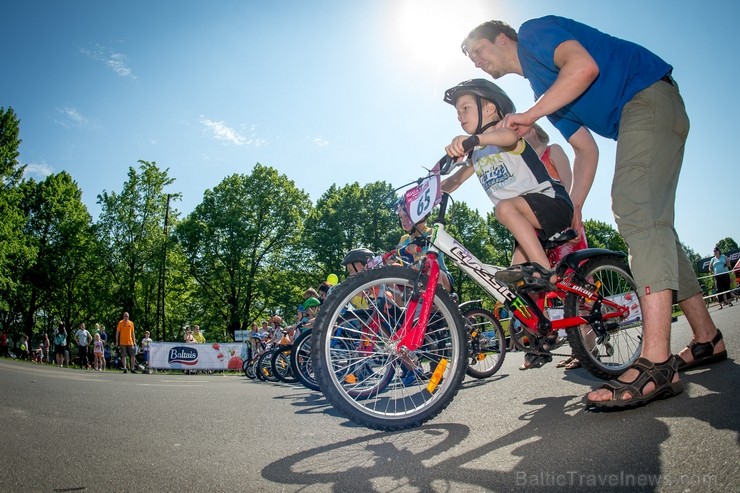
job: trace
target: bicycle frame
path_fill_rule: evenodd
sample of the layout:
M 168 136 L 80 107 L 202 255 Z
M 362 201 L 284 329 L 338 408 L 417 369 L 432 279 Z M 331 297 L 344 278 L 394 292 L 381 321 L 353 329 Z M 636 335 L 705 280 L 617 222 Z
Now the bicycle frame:
M 418 282 L 406 310 L 407 315 L 400 330 L 395 333 L 392 339 L 397 342 L 397 347 L 402 350 L 414 351 L 418 349 L 423 341 L 437 288 L 437 282 L 440 270 L 437 258 L 442 253 L 487 293 L 499 302 L 510 305 L 513 315 L 532 333 L 544 336 L 558 330 L 616 318 L 625 318 L 629 313 L 629 308 L 601 296 L 598 283 L 593 291 L 569 282 L 567 277 L 559 274 L 556 283 L 557 292 L 562 294 L 573 293 L 594 304 L 589 315 L 569 317 L 557 320 L 549 320 L 529 296 L 517 294 L 504 285 L 496 281 L 494 273 L 505 268 L 483 263 L 445 230 L 444 219 L 449 195 L 443 194 L 438 217 L 435 221 L 423 267 L 419 272 L 427 275 L 426 288 L 421 293 Z M 603 315 L 600 309 L 603 304 L 614 310 Z M 421 299 L 421 310 L 415 324 L 413 319 Z M 567 259 L 572 253 L 560 261 L 559 265 L 568 265 Z M 592 249 L 595 255 L 604 251 Z

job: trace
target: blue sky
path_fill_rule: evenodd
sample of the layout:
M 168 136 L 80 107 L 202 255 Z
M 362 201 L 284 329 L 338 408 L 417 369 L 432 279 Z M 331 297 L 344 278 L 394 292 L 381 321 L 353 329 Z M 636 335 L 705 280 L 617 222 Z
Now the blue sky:
M 185 215 L 201 201 L 204 192 L 232 173 L 249 173 L 257 162 L 276 168 L 316 200 L 332 185 L 383 180 L 399 185 L 414 178 L 443 154 L 443 147 L 460 132 L 453 108 L 441 101 L 445 89 L 472 77 L 485 77 L 459 50 L 460 41 L 477 24 L 497 17 L 517 28 L 526 19 L 548 14 L 568 16 L 613 35 L 643 44 L 672 64 L 692 122 L 678 194 L 676 228 L 683 242 L 707 257 L 716 241 L 729 236 L 740 242 L 740 222 L 737 218 L 737 153 L 735 149 L 738 81 L 736 30 L 740 11 L 737 2 L 708 0 L 594 2 L 590 0 L 549 1 L 381 0 L 323 1 L 173 0 L 77 1 L 27 0 L 2 6 L 0 107 L 13 107 L 21 120 L 21 162 L 28 165 L 28 175 L 37 179 L 66 169 L 83 189 L 83 200 L 95 218 L 99 212 L 95 197 L 104 190 L 120 191 L 128 170 L 140 160 L 155 161 L 176 180 L 170 192 L 182 192 L 183 200 L 174 205 Z M 601 155 L 596 181 L 585 207 L 584 217 L 613 223 L 609 199 L 615 143 L 598 138 Z M 528 83 L 515 75 L 498 80 L 521 110 L 534 102 Z M 454 196 L 485 213 L 492 208 L 480 186 L 470 179 Z M 573 155 L 565 141 L 545 122 L 551 137 Z

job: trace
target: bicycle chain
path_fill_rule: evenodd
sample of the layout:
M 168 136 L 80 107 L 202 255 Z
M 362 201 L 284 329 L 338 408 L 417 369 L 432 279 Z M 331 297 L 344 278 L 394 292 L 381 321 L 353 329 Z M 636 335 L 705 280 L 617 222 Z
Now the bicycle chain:
M 542 351 L 525 346 L 521 343 L 519 339 L 515 334 L 511 336 L 515 346 L 520 350 L 526 353 L 533 354 L 536 356 L 549 356 L 566 357 L 570 357 L 572 354 L 557 353 L 549 351 Z M 526 330 L 521 332 L 522 337 L 524 336 L 535 337 L 530 334 L 526 333 Z

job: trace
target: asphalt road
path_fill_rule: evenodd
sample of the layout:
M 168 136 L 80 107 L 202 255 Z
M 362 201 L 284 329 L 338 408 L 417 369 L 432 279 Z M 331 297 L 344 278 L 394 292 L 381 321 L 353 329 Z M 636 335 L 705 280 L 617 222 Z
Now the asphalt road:
M 685 373 L 685 393 L 629 412 L 597 413 L 583 411 L 582 396 L 598 382 L 581 369 L 565 372 L 551 364 L 537 370 L 519 371 L 522 353 L 509 354 L 498 374 L 488 381 L 469 380 L 448 409 L 423 427 L 400 433 L 381 433 L 356 426 L 335 414 L 321 395 L 296 386 L 250 381 L 241 376 L 101 373 L 0 360 L 0 491 L 83 492 L 155 491 L 276 492 L 362 492 L 599 491 L 734 492 L 740 491 L 740 399 L 738 395 L 740 368 L 732 358 L 740 354 L 740 305 L 718 311 L 714 305 L 710 311 L 724 334 L 731 359 L 711 367 Z M 684 317 L 674 324 L 673 346 L 677 351 L 691 338 Z

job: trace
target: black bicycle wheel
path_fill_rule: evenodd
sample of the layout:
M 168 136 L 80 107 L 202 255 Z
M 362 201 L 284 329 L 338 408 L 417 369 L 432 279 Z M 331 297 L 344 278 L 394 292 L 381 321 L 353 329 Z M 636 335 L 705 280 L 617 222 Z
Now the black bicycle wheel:
M 274 351 L 271 360 L 271 369 L 273 374 L 281 381 L 288 383 L 296 383 L 298 380 L 293 373 L 290 361 L 290 355 L 292 351 L 292 345 L 287 346 L 281 346 Z
M 273 373 L 272 366 L 272 357 L 276 349 L 270 349 L 261 355 L 258 360 L 257 368 L 258 374 L 258 378 L 262 379 L 266 381 L 274 382 L 278 382 L 279 378 Z
M 312 336 L 310 330 L 302 333 L 295 341 L 290 356 L 290 363 L 294 376 L 308 389 L 316 391 L 320 390 L 319 386 L 315 379 L 311 359 L 311 344 Z
M 480 307 L 473 307 L 464 311 L 462 315 L 465 320 L 468 334 L 468 365 L 466 371 L 469 376 L 480 379 L 491 377 L 501 368 L 506 352 L 506 339 L 501 324 L 490 311 Z
M 417 351 L 410 352 L 398 347 L 399 333 L 407 316 L 416 321 L 418 310 L 407 312 L 415 287 L 424 290 L 425 280 L 419 279 L 416 271 L 399 267 L 385 267 L 380 269 L 367 270 L 349 278 L 334 289 L 324 303 L 313 325 L 312 360 L 316 379 L 325 396 L 335 409 L 354 422 L 374 429 L 397 430 L 418 426 L 442 412 L 457 394 L 467 366 L 467 339 L 464 322 L 457 306 L 442 288 L 436 291 L 426 333 Z
M 622 374 L 639 356 L 641 352 L 643 332 L 642 316 L 635 283 L 631 275 L 629 267 L 621 258 L 614 256 L 604 256 L 590 259 L 579 266 L 573 278 L 578 283 L 590 290 L 598 285 L 598 293 L 605 298 L 623 305 L 629 305 L 629 314 L 622 319 L 615 318 L 567 329 L 566 333 L 572 350 L 582 366 L 595 376 L 604 379 L 612 379 Z M 590 314 L 595 304 L 574 293 L 568 293 L 565 300 L 565 318 Z M 600 312 L 605 315 L 611 310 L 602 304 Z
M 243 370 L 245 374 L 246 377 L 253 380 L 257 377 L 255 369 L 255 363 L 253 360 L 249 359 L 243 362 Z

